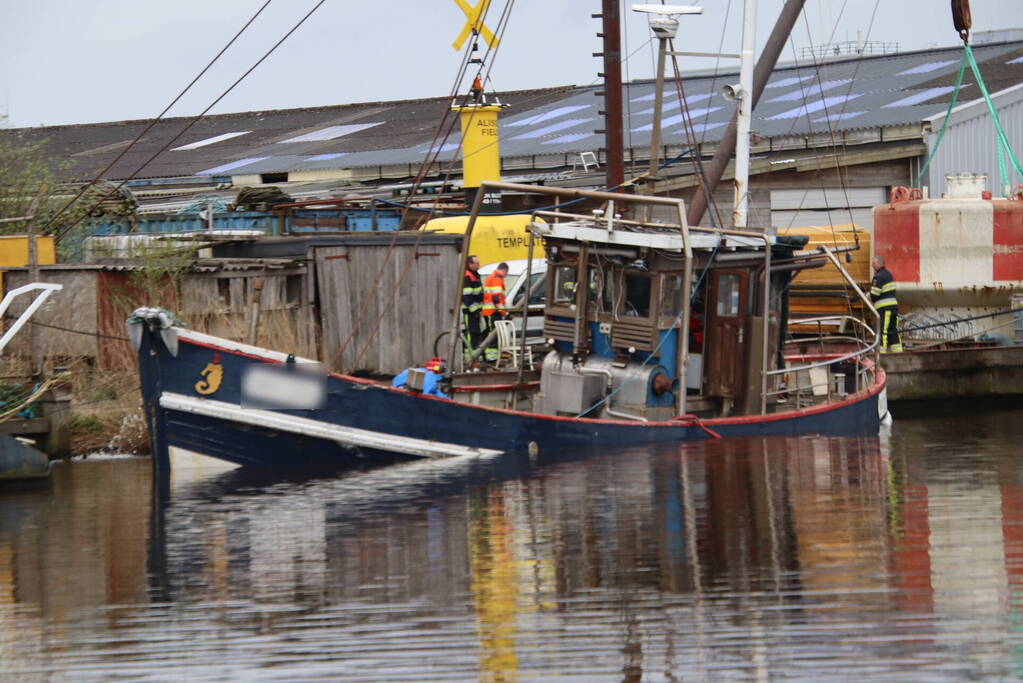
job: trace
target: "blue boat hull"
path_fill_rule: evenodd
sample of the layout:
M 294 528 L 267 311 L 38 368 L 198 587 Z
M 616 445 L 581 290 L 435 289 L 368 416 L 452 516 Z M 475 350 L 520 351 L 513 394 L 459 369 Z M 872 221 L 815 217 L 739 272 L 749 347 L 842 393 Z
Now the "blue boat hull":
M 762 416 L 640 423 L 631 421 L 574 419 L 481 407 L 418 394 L 343 375 L 328 376 L 325 404 L 319 409 L 274 411 L 274 416 L 310 420 L 323 425 L 345 427 L 388 436 L 515 453 L 648 443 L 696 441 L 717 436 L 785 436 L 802 435 L 859 436 L 876 434 L 879 428 L 878 404 L 885 377 L 879 369 L 874 386 L 842 402 L 803 410 Z M 401 456 L 375 448 L 351 448 L 340 445 L 335 439 L 189 411 L 162 407 L 160 397 L 171 394 L 188 397 L 198 405 L 214 402 L 238 408 L 241 402 L 241 378 L 246 364 L 280 362 L 280 355 L 181 330 L 175 355 L 170 352 L 157 331 L 146 330 L 141 339 L 139 354 L 142 391 L 156 468 L 169 468 L 168 447 L 179 447 L 238 464 L 277 467 L 322 466 L 326 461 L 340 467 L 389 461 Z M 219 367 L 220 380 L 212 393 L 204 373 L 211 363 Z

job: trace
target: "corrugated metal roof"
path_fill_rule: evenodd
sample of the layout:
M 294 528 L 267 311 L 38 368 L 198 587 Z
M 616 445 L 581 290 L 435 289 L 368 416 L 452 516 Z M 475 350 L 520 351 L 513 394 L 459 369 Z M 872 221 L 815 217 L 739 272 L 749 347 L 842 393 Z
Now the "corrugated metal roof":
M 445 98 L 208 116 L 204 118 L 140 173 L 141 177 L 250 174 L 422 164 L 448 103 Z M 754 115 L 753 130 L 762 137 L 797 137 L 836 131 L 879 128 L 915 124 L 943 110 L 954 81 L 961 48 L 953 47 L 918 52 L 827 61 L 818 68 L 811 64 L 785 66 L 776 70 Z M 603 136 L 592 131 L 603 126 L 598 111 L 603 105 L 596 86 L 547 89 L 500 94 L 501 102 L 508 104 L 501 121 L 501 155 L 505 159 L 595 151 L 603 146 Z M 144 127 L 143 120 L 6 131 L 45 141 L 54 157 L 71 159 L 73 176 L 86 179 L 96 173 Z M 722 87 L 737 78 L 734 72 L 686 78 L 685 87 L 698 137 L 704 142 L 715 142 L 735 108 L 719 94 Z M 975 52 L 992 92 L 1023 82 L 1023 41 L 975 47 Z M 649 146 L 654 84 L 649 81 L 626 85 L 626 145 L 640 151 Z M 113 179 L 126 177 L 178 133 L 188 119 L 168 119 L 160 122 L 108 175 Z M 686 141 L 674 87 L 666 87 L 664 145 L 685 145 Z M 458 150 L 448 144 L 438 157 L 442 163 L 457 158 Z M 968 72 L 964 96 L 973 98 L 976 88 Z M 449 143 L 458 137 L 457 123 Z
M 211 258 L 195 259 L 189 262 L 191 272 L 209 273 L 214 272 L 253 271 L 276 270 L 303 267 L 306 261 L 299 258 L 254 258 L 226 257 L 224 258 Z M 70 263 L 43 265 L 39 267 L 41 272 L 133 272 L 145 270 L 152 267 L 142 262 L 125 261 L 102 263 Z M 28 267 L 5 267 L 6 271 L 27 272 Z

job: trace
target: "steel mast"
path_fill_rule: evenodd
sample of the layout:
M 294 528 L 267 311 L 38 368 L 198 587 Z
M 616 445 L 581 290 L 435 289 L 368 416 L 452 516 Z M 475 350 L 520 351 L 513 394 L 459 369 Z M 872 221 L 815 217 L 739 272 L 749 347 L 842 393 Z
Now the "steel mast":
M 753 100 L 753 78 L 755 39 L 756 0 L 745 0 L 740 70 L 740 81 L 737 95 L 739 102 L 736 133 L 736 152 L 733 215 L 733 228 L 744 229 L 748 226 L 750 150 L 751 121 Z
M 624 183 L 624 143 L 621 66 L 621 28 L 619 4 L 618 0 L 602 0 L 602 12 L 591 16 L 602 19 L 602 32 L 597 34 L 603 41 L 603 51 L 593 55 L 603 57 L 603 71 L 597 75 L 604 80 L 603 94 L 604 108 L 602 112 L 605 120 L 604 128 L 595 132 L 605 134 L 606 158 L 606 186 L 608 190 L 617 188 Z

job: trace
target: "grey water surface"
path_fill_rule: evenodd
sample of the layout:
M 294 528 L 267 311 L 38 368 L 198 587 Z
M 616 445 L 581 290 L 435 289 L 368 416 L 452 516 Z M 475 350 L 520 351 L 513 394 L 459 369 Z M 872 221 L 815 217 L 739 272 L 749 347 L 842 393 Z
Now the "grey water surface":
M 105 457 L 56 464 L 50 483 L 0 491 L 0 680 L 335 680 L 339 681 L 470 680 L 680 681 L 757 680 L 961 681 L 1018 679 L 1023 668 L 1023 407 L 935 405 L 899 416 L 889 434 L 864 439 L 784 438 L 708 441 L 697 444 L 412 463 L 363 472 L 306 474 L 235 471 L 154 487 L 147 458 Z

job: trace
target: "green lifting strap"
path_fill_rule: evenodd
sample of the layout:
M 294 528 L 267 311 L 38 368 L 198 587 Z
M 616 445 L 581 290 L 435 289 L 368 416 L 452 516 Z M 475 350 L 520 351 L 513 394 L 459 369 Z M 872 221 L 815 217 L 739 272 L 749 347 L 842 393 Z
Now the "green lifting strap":
M 960 93 L 965 71 L 968 62 L 965 51 L 960 63 L 954 90 L 946 112 L 944 120 L 940 129 L 934 145 L 926 161 L 922 167 L 914 183 L 914 187 L 922 187 L 922 181 L 942 142 L 945 135 L 952 111 L 956 104 Z
M 992 100 L 974 55 L 972 46 L 965 44 L 963 57 L 961 61 L 952 98 L 949 103 L 943 123 L 933 148 L 915 181 L 916 186 L 921 186 L 922 180 L 942 142 L 954 107 L 957 102 L 961 89 L 966 66 L 970 66 L 982 94 L 995 127 L 1000 178 L 1004 196 L 1010 196 L 1012 189 L 1012 181 L 1005 157 L 1010 159 L 1017 174 L 1023 181 L 1023 166 L 1010 145 L 996 108 Z

